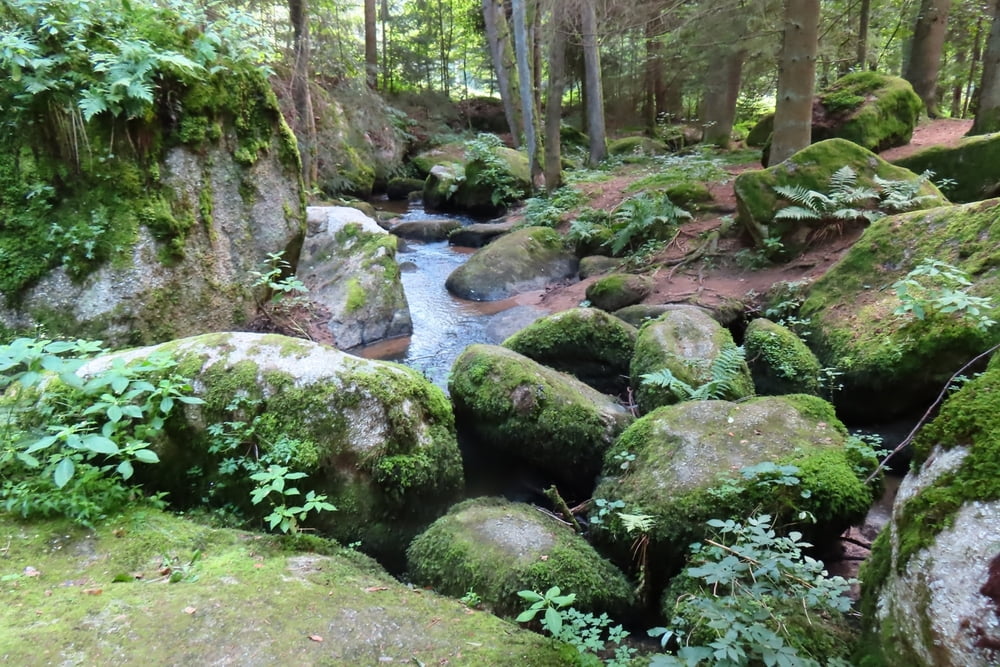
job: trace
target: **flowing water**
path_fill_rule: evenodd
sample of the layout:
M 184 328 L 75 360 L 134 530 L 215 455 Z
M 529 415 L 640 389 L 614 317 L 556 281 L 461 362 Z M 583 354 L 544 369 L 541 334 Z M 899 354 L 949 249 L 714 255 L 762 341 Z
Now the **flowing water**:
M 487 302 L 468 301 L 452 296 L 444 286 L 449 274 L 466 261 L 475 249 L 452 246 L 445 241 L 424 242 L 401 239 L 397 258 L 413 324 L 413 336 L 381 342 L 357 351 L 359 355 L 369 358 L 398 361 L 420 371 L 434 383 L 446 389 L 448 374 L 455 359 L 468 345 L 475 343 L 498 343 L 547 312 L 534 306 L 521 305 L 517 297 L 501 301 Z M 419 204 L 412 204 L 400 219 L 409 221 L 450 217 L 470 225 L 474 220 L 460 216 L 428 215 Z

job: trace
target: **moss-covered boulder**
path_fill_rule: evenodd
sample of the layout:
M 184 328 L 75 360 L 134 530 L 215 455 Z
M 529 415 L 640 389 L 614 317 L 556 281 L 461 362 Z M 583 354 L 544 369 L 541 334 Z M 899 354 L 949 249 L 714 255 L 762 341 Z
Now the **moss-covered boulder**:
M 445 282 L 447 290 L 458 297 L 476 301 L 490 301 L 504 299 L 522 292 L 539 289 L 550 283 L 575 277 L 578 267 L 578 258 L 564 246 L 562 238 L 555 230 L 543 227 L 527 227 L 503 236 L 478 251 L 464 264 L 451 273 Z
M 666 369 L 677 379 L 695 389 L 713 380 L 726 380 L 727 385 L 721 397 L 733 400 L 753 395 L 753 385 L 749 370 L 742 360 L 736 361 L 727 378 L 713 378 L 712 366 L 722 352 L 736 347 L 731 334 L 702 309 L 694 306 L 679 306 L 666 312 L 655 320 L 646 323 L 640 328 L 635 350 L 630 366 L 631 383 L 638 405 L 643 412 L 649 412 L 655 408 L 684 400 L 686 396 L 670 388 L 643 381 L 642 376 Z
M 503 345 L 540 363 L 573 376 L 606 393 L 618 393 L 624 386 L 636 340 L 637 330 L 620 319 L 601 310 L 593 308 L 575 308 L 542 318 L 504 341 Z
M 744 345 L 747 362 L 753 378 L 756 393 L 762 395 L 776 395 L 802 393 L 818 395 L 820 390 L 819 380 L 821 365 L 816 357 L 796 334 L 786 327 L 764 318 L 757 318 L 749 324 L 745 334 Z
M 899 77 L 871 71 L 861 71 L 847 74 L 819 93 L 813 106 L 812 136 L 814 141 L 836 138 L 846 139 L 874 152 L 909 143 L 923 108 L 923 103 L 908 81 Z
M 862 481 L 874 465 L 846 447 L 847 431 L 835 415 L 831 404 L 807 394 L 782 397 L 761 397 L 738 403 L 723 401 L 693 401 L 660 408 L 635 421 L 605 455 L 604 475 L 593 497 L 624 500 L 626 512 L 652 515 L 649 562 L 661 573 L 673 571 L 681 564 L 688 544 L 702 536 L 706 519 L 714 518 L 745 517 L 756 511 L 774 516 L 779 524 L 794 519 L 801 510 L 814 514 L 817 524 L 804 530 L 814 539 L 831 540 L 850 524 L 864 516 L 872 500 L 872 491 Z M 599 530 L 600 540 L 614 544 L 621 554 L 635 539 L 616 516 Z M 772 465 L 795 467 L 796 483 L 786 487 L 774 481 L 783 475 Z M 622 456 L 634 456 L 624 471 L 621 465 Z
M 397 239 L 379 226 L 375 221 L 354 208 L 342 207 L 310 207 L 308 211 L 310 232 L 303 248 L 298 274 L 308 289 L 310 300 L 321 305 L 330 314 L 326 326 L 338 348 L 347 349 L 412 333 L 412 322 L 396 259 Z
M 768 144 L 773 133 L 774 121 L 774 113 L 769 113 L 759 120 L 751 129 L 748 134 L 745 142 L 748 147 L 761 148 Z
M 630 136 L 608 142 L 608 154 L 616 156 L 627 156 L 640 155 L 645 156 L 658 155 L 662 155 L 670 152 L 668 146 L 662 141 L 648 137 L 642 136 Z
M 1000 357 L 995 357 L 986 373 L 970 382 L 947 400 L 936 419 L 921 431 L 915 441 L 913 469 L 902 482 L 893 507 L 891 521 L 873 545 L 872 554 L 861 570 L 863 619 L 873 664 L 933 666 L 995 665 L 1000 638 L 997 610 L 1000 606 L 1000 398 Z
M 511 459 L 515 458 L 575 491 L 588 492 L 593 478 L 600 469 L 604 452 L 632 419 L 631 415 L 614 400 L 572 377 L 549 368 L 511 350 L 502 347 L 476 344 L 468 347 L 454 362 L 449 383 L 458 429 L 468 435 L 477 448 Z
M 650 276 L 624 273 L 616 273 L 598 279 L 587 287 L 586 292 L 587 300 L 596 308 L 607 311 L 615 311 L 625 307 L 639 303 L 652 292 L 653 282 Z
M 144 480 L 151 488 L 168 491 L 175 502 L 194 506 L 230 503 L 253 514 L 246 484 L 220 468 L 221 460 L 253 451 L 281 456 L 285 466 L 308 474 L 297 486 L 304 493 L 309 490 L 327 494 L 339 511 L 320 514 L 311 527 L 346 544 L 360 540 L 362 550 L 390 561 L 400 557 L 409 539 L 453 501 L 463 486 L 462 465 L 458 450 L 451 407 L 443 392 L 410 368 L 355 357 L 323 345 L 283 336 L 219 332 L 104 356 L 87 363 L 79 373 L 86 374 L 109 366 L 116 358 L 131 362 L 166 354 L 177 362 L 177 372 L 192 379 L 194 394 L 206 402 L 189 406 L 169 424 L 168 436 L 155 446 L 161 463 L 143 468 Z M 229 452 L 207 427 L 237 421 L 252 425 L 254 435 L 244 448 Z
M 483 247 L 497 238 L 512 231 L 515 225 L 514 221 L 508 220 L 502 222 L 482 223 L 474 223 L 463 226 L 451 232 L 448 237 L 449 244 L 459 246 L 476 248 Z
M 386 189 L 386 195 L 388 199 L 396 201 L 407 200 L 411 193 L 417 192 L 418 193 L 423 190 L 424 180 L 413 178 L 393 178 L 388 181 Z
M 472 612 L 456 601 L 402 585 L 364 555 L 316 537 L 283 538 L 244 531 L 215 529 L 144 506 L 121 515 L 102 519 L 88 529 L 53 520 L 22 522 L 0 512 L 0 533 L 4 534 L 3 604 L 0 608 L 0 654 L 10 664 L 282 664 L 369 665 L 418 661 L 429 664 L 503 665 L 516 661 L 526 665 L 577 665 L 577 652 L 483 612 Z M 174 575 L 179 583 L 166 583 Z
M 442 165 L 459 164 L 464 165 L 467 160 L 464 142 L 452 142 L 422 152 L 412 157 L 411 163 L 420 175 L 426 178 L 435 166 Z
M 952 201 L 964 203 L 982 200 L 1000 195 L 1000 133 L 989 134 L 964 138 L 956 146 L 932 146 L 892 162 L 917 174 L 928 170 L 933 171 L 935 180 L 949 179 L 952 183 L 945 190 Z
M 496 214 L 503 209 L 503 204 L 493 201 L 498 179 L 503 180 L 509 187 L 525 198 L 531 193 L 530 169 L 525 154 L 507 147 L 480 140 L 478 144 L 452 143 L 421 154 L 414 158 L 414 164 L 419 171 L 427 176 L 423 191 L 424 203 L 426 207 L 433 209 L 466 211 L 486 215 Z
M 1000 328 L 981 329 L 976 318 L 963 317 L 963 311 L 945 313 L 930 300 L 923 305 L 930 311 L 924 320 L 893 314 L 902 303 L 891 286 L 928 258 L 947 263 L 967 273 L 973 283 L 966 290 L 969 295 L 992 298 L 993 307 L 982 313 L 1000 320 L 1000 200 L 897 215 L 875 222 L 835 266 L 808 288 L 799 316 L 811 320 L 810 346 L 823 365 L 837 369 L 844 388 L 833 397 L 843 415 L 853 419 L 885 419 L 927 406 L 962 364 L 1000 340 Z
M 179 81 L 167 75 L 156 86 L 156 105 L 147 114 L 127 122 L 101 113 L 85 124 L 77 117 L 50 116 L 46 109 L 10 117 L 0 137 L 0 265 L 0 325 L 26 331 L 40 324 L 51 335 L 85 336 L 116 344 L 145 344 L 196 333 L 237 328 L 253 318 L 257 306 L 248 276 L 274 253 L 282 253 L 294 265 L 305 233 L 304 203 L 297 146 L 265 77 L 257 70 L 239 67 L 196 81 Z
M 583 279 L 616 271 L 622 264 L 624 260 L 617 258 L 609 257 L 601 255 L 588 255 L 580 259 L 579 272 L 579 278 Z
M 413 541 L 407 553 L 409 575 L 415 583 L 430 587 L 442 594 L 460 597 L 473 590 L 496 615 L 514 616 L 528 606 L 517 592 L 524 590 L 544 592 L 553 586 L 576 596 L 573 606 L 583 612 L 607 613 L 613 618 L 623 616 L 632 600 L 632 588 L 622 573 L 568 526 L 527 505 L 496 498 L 478 498 L 458 504 Z
M 691 304 L 637 304 L 614 311 L 614 315 L 637 329 L 647 322 L 658 318 L 668 311 L 680 308 L 696 307 L 701 309 L 706 314 L 725 326 L 718 314 L 714 311 Z
M 405 220 L 398 223 L 391 228 L 391 233 L 402 238 L 426 241 L 442 241 L 448 239 L 450 233 L 460 228 L 462 223 L 453 218 L 438 218 L 436 219 Z
M 794 255 L 808 244 L 814 236 L 840 233 L 835 225 L 844 223 L 831 216 L 820 220 L 774 220 L 775 213 L 790 203 L 775 192 L 775 186 L 795 186 L 827 194 L 831 193 L 831 177 L 839 169 L 848 165 L 857 175 L 857 185 L 869 188 L 875 188 L 874 177 L 899 181 L 917 181 L 919 177 L 910 171 L 893 165 L 854 143 L 843 139 L 830 139 L 812 145 L 798 152 L 783 162 L 767 169 L 743 172 L 734 181 L 738 212 L 737 221 L 747 232 L 758 247 L 764 247 L 764 239 L 780 239 L 787 255 Z M 917 207 L 924 209 L 947 204 L 947 200 L 933 184 L 924 181 L 917 194 L 928 196 L 916 203 Z

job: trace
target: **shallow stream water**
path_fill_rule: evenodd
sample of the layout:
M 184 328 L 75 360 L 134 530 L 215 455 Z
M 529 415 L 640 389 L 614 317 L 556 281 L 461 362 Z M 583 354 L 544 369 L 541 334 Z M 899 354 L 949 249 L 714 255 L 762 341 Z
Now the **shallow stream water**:
M 439 387 L 446 389 L 448 374 L 455 359 L 467 346 L 476 343 L 497 344 L 545 313 L 541 308 L 521 304 L 517 298 L 490 302 L 469 301 L 452 296 L 444 286 L 449 274 L 466 261 L 475 249 L 452 246 L 445 241 L 425 242 L 400 239 L 397 258 L 413 324 L 413 334 L 409 337 L 387 340 L 354 352 L 367 358 L 397 361 L 420 371 Z M 409 221 L 428 219 L 454 218 L 466 225 L 476 221 L 470 218 L 426 213 L 419 203 L 413 203 L 399 219 Z M 375 202 L 376 206 L 382 208 L 386 202 Z

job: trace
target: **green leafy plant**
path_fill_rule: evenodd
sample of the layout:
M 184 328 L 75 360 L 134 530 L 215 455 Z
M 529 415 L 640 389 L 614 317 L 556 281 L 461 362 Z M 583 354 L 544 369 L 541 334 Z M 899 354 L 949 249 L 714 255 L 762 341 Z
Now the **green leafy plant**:
M 735 389 L 735 382 L 745 369 L 745 352 L 742 346 L 724 347 L 713 361 L 709 369 L 710 379 L 702 385 L 694 387 L 677 377 L 667 368 L 641 375 L 642 382 L 654 386 L 669 389 L 677 399 L 682 401 L 695 400 L 708 400 L 721 399 L 733 393 Z
M 559 587 L 555 586 L 543 593 L 527 590 L 519 591 L 518 595 L 531 605 L 516 618 L 517 622 L 526 623 L 532 621 L 541 613 L 540 623 L 542 628 L 557 640 L 565 642 L 575 647 L 582 655 L 599 653 L 606 650 L 609 644 L 614 648 L 614 656 L 603 663 L 612 667 L 622 667 L 628 664 L 635 652 L 633 648 L 621 644 L 629 633 L 619 625 L 611 626 L 612 622 L 605 613 L 598 616 L 582 613 L 571 606 L 576 596 L 572 593 L 563 595 Z
M 644 192 L 629 198 L 620 203 L 612 212 L 610 249 L 613 255 L 619 255 L 627 249 L 635 249 L 645 241 L 654 240 L 664 240 L 681 222 L 693 218 L 689 212 L 673 204 L 668 196 L 664 193 L 654 195 Z
M 60 341 L 20 338 L 0 347 L 0 388 L 5 390 L 0 406 L 0 478 L 3 484 L 0 493 L 6 509 L 24 514 L 62 514 L 85 524 L 132 495 L 123 483 L 133 476 L 136 464 L 159 462 L 152 445 L 162 432 L 167 418 L 179 403 L 198 404 L 202 400 L 191 395 L 190 381 L 174 372 L 176 362 L 162 354 L 129 364 L 119 357 L 85 378 L 76 374 L 86 357 L 101 350 L 98 343 L 83 341 Z
M 978 328 L 985 331 L 994 325 L 995 321 L 984 312 L 993 309 L 993 302 L 987 297 L 971 296 L 966 290 L 973 284 L 968 276 L 957 267 L 935 259 L 928 258 L 924 260 L 903 278 L 892 285 L 901 303 L 894 311 L 894 315 L 901 317 L 911 315 L 919 321 L 935 314 L 953 314 L 972 323 Z
M 459 600 L 460 603 L 469 608 L 472 609 L 480 607 L 483 603 L 482 599 L 471 587 Z
M 270 529 L 278 528 L 284 533 L 295 533 L 300 531 L 299 525 L 311 512 L 335 511 L 336 507 L 326 501 L 327 495 L 317 494 L 313 490 L 308 491 L 301 505 L 288 507 L 288 503 L 291 496 L 302 496 L 297 488 L 288 486 L 286 482 L 307 477 L 305 473 L 291 471 L 283 466 L 272 464 L 266 470 L 262 470 L 249 476 L 258 484 L 251 494 L 251 501 L 255 506 L 267 498 L 271 505 L 271 513 L 264 518 Z
M 674 650 L 672 654 L 653 657 L 651 665 L 663 666 L 713 664 L 738 665 L 762 664 L 789 667 L 821 664 L 810 652 L 815 649 L 788 622 L 789 615 L 807 613 L 819 618 L 841 617 L 849 611 L 851 603 L 847 593 L 852 581 L 828 575 L 821 562 L 802 554 L 810 546 L 797 531 L 781 536 L 773 529 L 771 516 L 759 515 L 743 522 L 713 519 L 707 522 L 713 534 L 703 542 L 691 545 L 691 562 L 681 575 L 694 591 L 678 597 L 669 627 L 654 628 L 649 635 L 661 638 L 662 647 Z M 844 661 L 827 656 L 827 665 L 848 665 Z
M 529 198 L 525 203 L 524 216 L 524 225 L 554 227 L 560 223 L 564 214 L 580 205 L 584 200 L 583 193 L 569 186 L 565 186 L 548 195 Z
M 478 163 L 478 167 L 470 181 L 471 185 L 486 187 L 490 190 L 493 205 L 499 207 L 506 207 L 524 197 L 524 193 L 517 180 L 502 159 L 496 155 L 498 149 L 503 147 L 502 141 L 495 135 L 487 133 L 480 133 L 474 140 L 468 141 L 465 145 L 466 151 L 472 161 Z

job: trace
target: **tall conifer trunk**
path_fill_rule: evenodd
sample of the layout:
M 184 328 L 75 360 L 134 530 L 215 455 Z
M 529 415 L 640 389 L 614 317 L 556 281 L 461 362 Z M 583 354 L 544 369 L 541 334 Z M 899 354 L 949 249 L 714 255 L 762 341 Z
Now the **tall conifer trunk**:
M 811 143 L 811 124 L 820 10 L 820 0 L 786 0 L 784 35 L 779 67 L 778 92 L 769 164 L 777 164 Z

